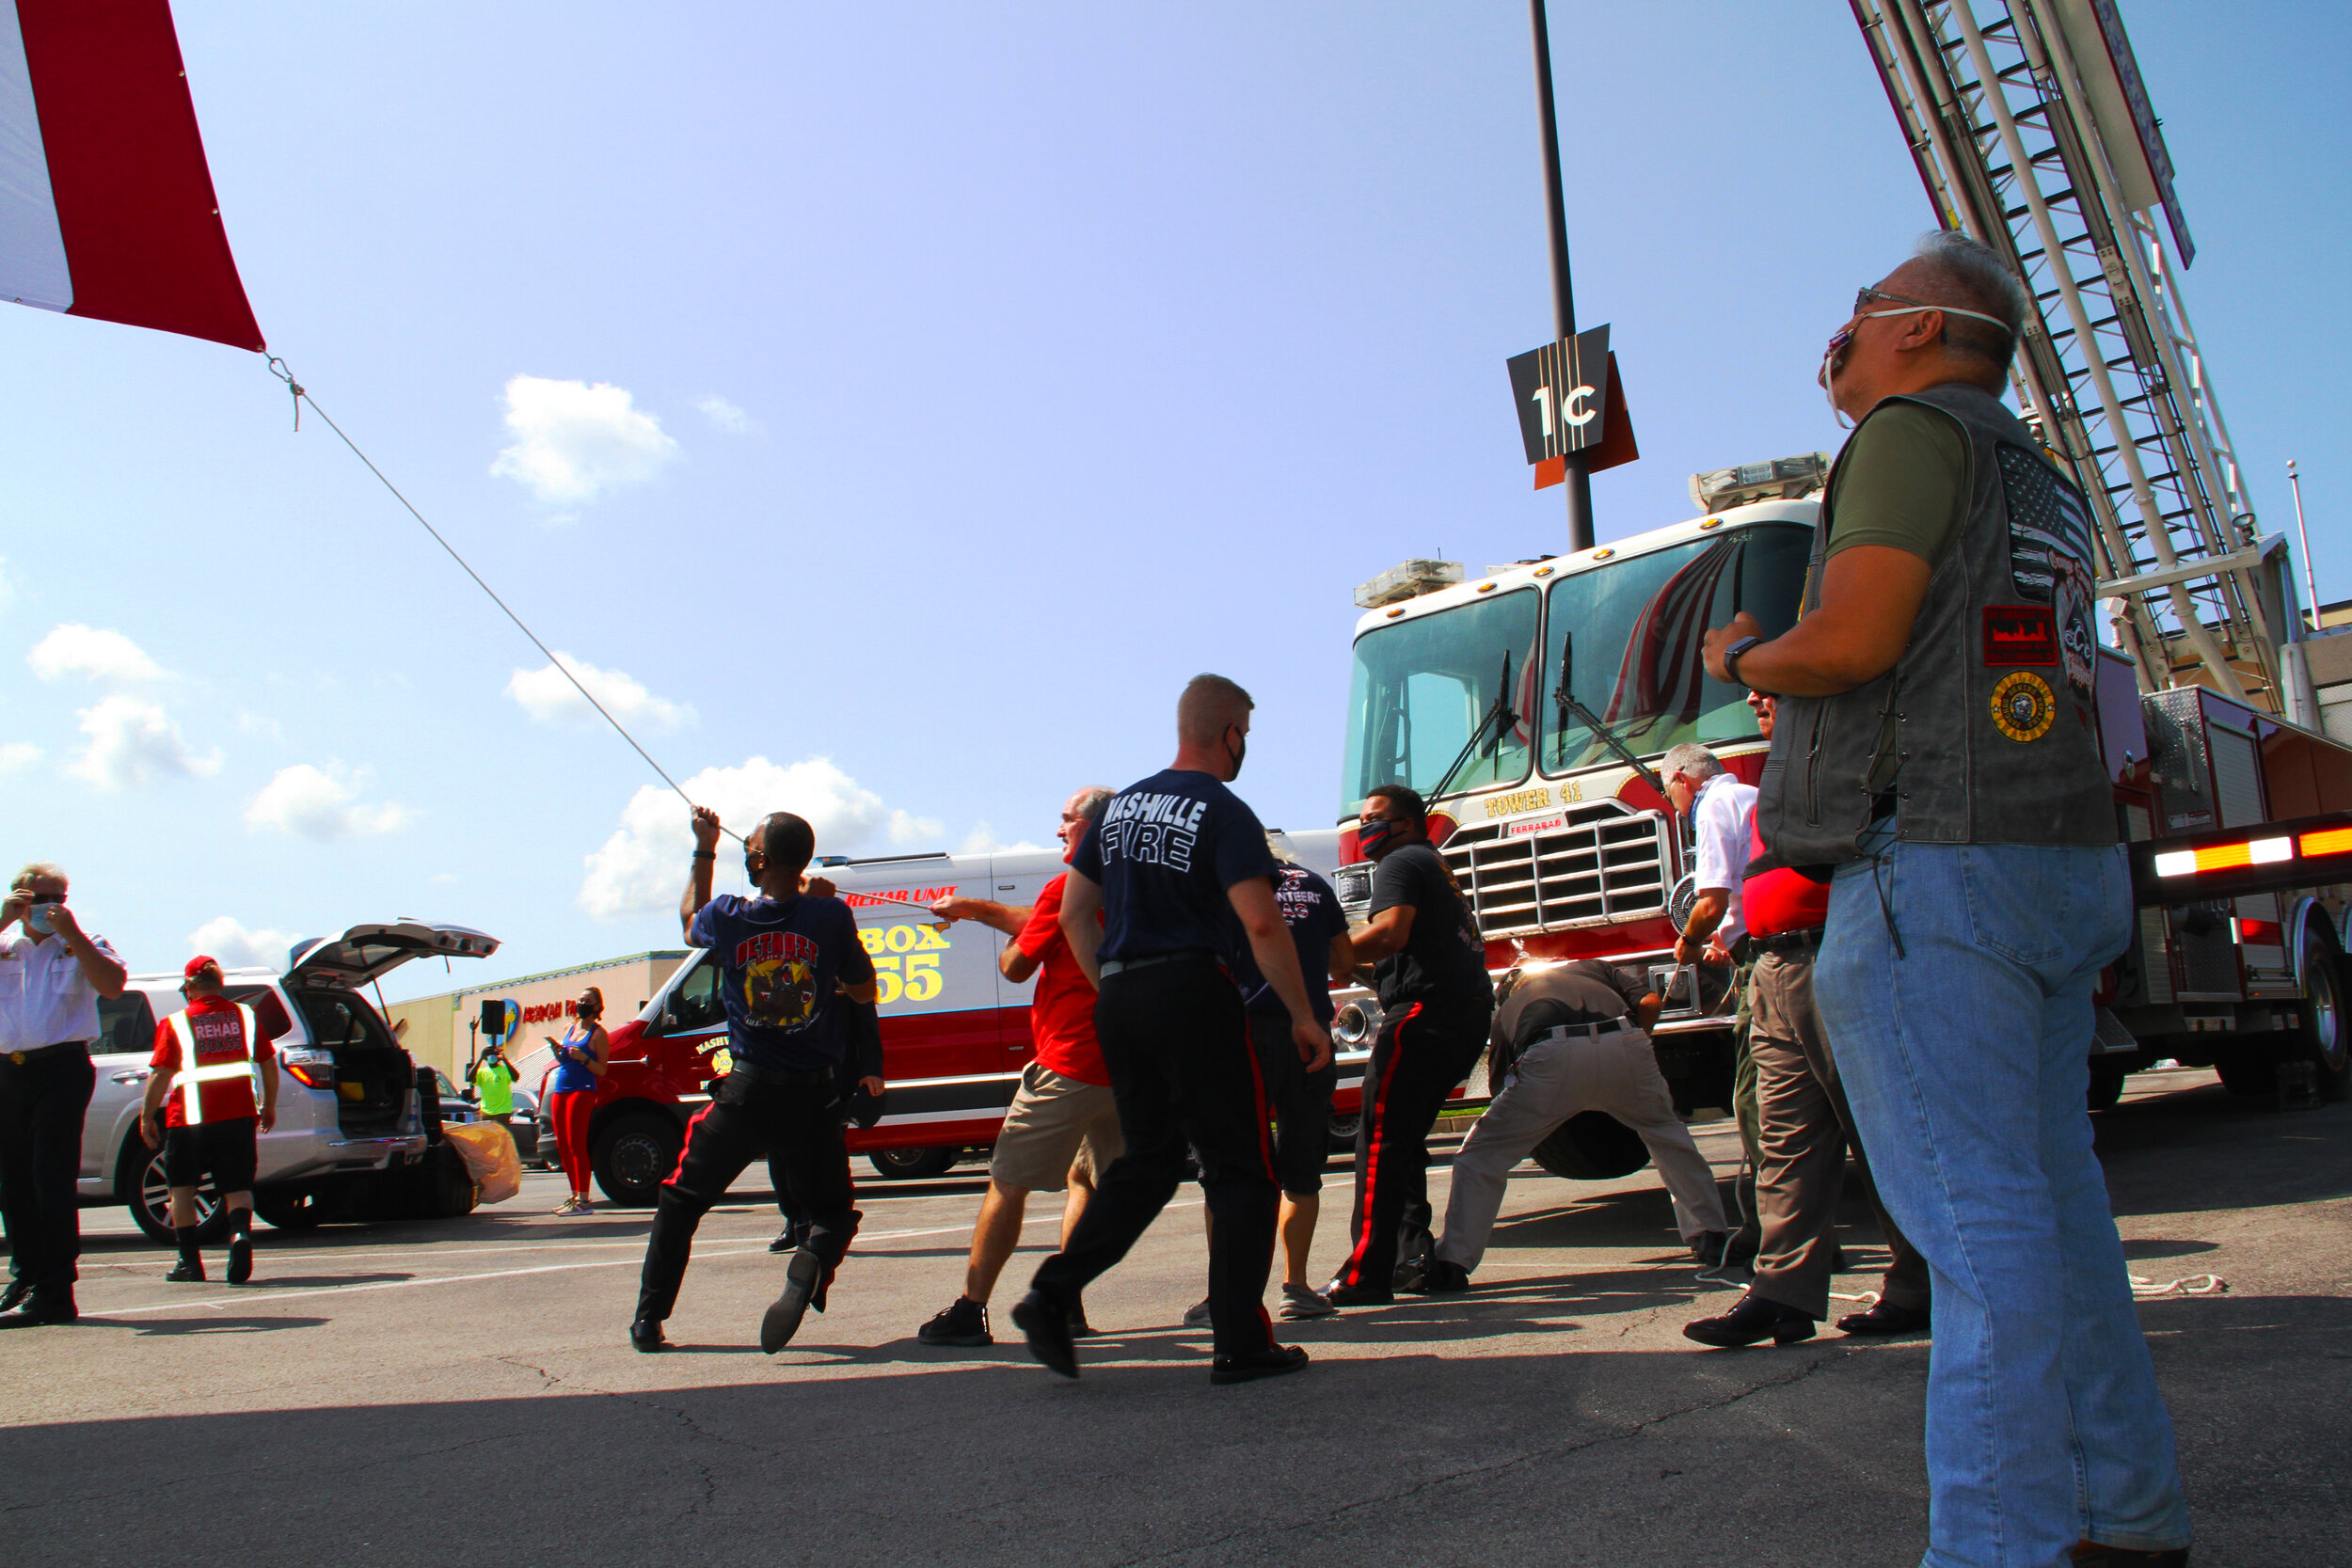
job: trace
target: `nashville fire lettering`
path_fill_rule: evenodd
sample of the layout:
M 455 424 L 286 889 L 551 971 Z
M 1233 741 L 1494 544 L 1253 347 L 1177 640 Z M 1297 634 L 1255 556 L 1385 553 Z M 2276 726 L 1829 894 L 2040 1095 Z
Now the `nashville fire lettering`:
M 1200 823 L 1210 806 L 1207 800 L 1178 794 L 1142 793 L 1120 795 L 1110 803 L 1101 829 L 1104 862 L 1119 859 L 1163 865 L 1178 871 L 1188 871 Z

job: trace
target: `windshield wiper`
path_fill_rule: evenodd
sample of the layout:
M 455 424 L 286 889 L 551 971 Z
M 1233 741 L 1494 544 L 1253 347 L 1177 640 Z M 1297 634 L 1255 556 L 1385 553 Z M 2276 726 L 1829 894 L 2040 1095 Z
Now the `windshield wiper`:
M 1559 752 L 1555 758 L 1555 765 L 1565 765 L 1566 715 L 1571 713 L 1657 793 L 1661 800 L 1672 805 L 1662 782 L 1605 722 L 1574 696 L 1572 689 L 1572 634 L 1563 628 L 1561 662 L 1554 701 L 1561 713 Z
M 1506 648 L 1502 659 L 1500 689 L 1494 703 L 1473 729 L 1460 752 L 1423 799 L 1433 803 L 1445 793 L 1456 775 L 1469 761 L 1491 727 L 1494 733 L 1487 744 L 1488 755 L 1494 753 L 1506 728 L 1518 722 L 1520 718 L 1510 706 L 1512 656 Z

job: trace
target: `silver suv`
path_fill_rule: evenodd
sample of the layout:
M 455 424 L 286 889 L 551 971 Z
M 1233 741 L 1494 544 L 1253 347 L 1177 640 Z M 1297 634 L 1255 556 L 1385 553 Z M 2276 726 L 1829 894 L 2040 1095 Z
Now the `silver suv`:
M 281 1228 L 304 1228 L 328 1218 L 382 1211 L 393 1202 L 395 1183 L 423 1162 L 429 1138 L 416 1092 L 417 1069 L 360 989 L 418 956 L 486 957 L 499 947 L 497 940 L 466 927 L 406 921 L 353 927 L 337 939 L 309 939 L 291 949 L 287 972 L 245 967 L 224 973 L 227 998 L 254 1007 L 262 1034 L 274 1039 L 281 1069 L 275 1131 L 259 1135 L 255 1203 L 258 1215 Z M 93 1044 L 97 1086 L 85 1119 L 78 1188 L 84 1206 L 123 1202 L 141 1229 L 159 1242 L 172 1239 L 160 1153 L 148 1148 L 136 1129 L 159 1022 L 183 1006 L 179 975 L 134 975 L 119 997 L 100 1003 L 103 1038 Z M 226 1226 L 209 1184 L 199 1191 L 199 1223 L 208 1234 Z

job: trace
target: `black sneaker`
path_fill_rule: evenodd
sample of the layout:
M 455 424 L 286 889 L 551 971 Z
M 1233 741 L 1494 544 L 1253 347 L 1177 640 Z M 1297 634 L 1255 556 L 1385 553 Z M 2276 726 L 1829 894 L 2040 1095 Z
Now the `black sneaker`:
M 651 1354 L 660 1352 L 669 1348 L 660 1321 L 641 1317 L 632 1322 L 628 1333 L 630 1343 L 639 1353 Z
M 782 1350 L 792 1339 L 821 1281 L 824 1271 L 822 1260 L 810 1249 L 803 1247 L 795 1253 L 787 1267 L 787 1282 L 782 1292 L 762 1317 L 758 1344 L 764 1354 L 772 1354 Z
M 251 1279 L 253 1266 L 252 1243 L 248 1236 L 240 1235 L 232 1238 L 229 1247 L 229 1259 L 226 1278 L 230 1285 L 243 1285 Z
M 929 1345 L 965 1347 L 980 1347 L 993 1344 L 986 1307 L 960 1295 L 956 1301 L 920 1327 L 917 1334 L 918 1342 Z
M 181 1283 L 189 1282 L 206 1282 L 207 1275 L 199 1259 L 183 1259 L 163 1277 L 167 1282 Z
M 1309 1362 L 1309 1354 L 1302 1347 L 1273 1345 L 1262 1351 L 1241 1355 L 1214 1357 L 1210 1377 L 1212 1385 L 1226 1386 L 1286 1374 L 1302 1370 Z
M 1079 1374 L 1067 1313 L 1056 1303 L 1033 1289 L 1012 1308 L 1011 1319 L 1022 1329 L 1032 1355 L 1047 1370 L 1064 1378 L 1076 1379 Z

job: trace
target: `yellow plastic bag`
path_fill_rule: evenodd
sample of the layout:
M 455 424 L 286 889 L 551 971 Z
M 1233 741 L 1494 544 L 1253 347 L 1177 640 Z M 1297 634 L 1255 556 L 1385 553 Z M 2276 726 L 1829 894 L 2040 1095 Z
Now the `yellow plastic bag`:
M 521 1171 L 516 1144 L 510 1132 L 498 1122 L 486 1120 L 473 1123 L 446 1125 L 443 1134 L 455 1148 L 476 1184 L 479 1204 L 492 1204 L 511 1198 L 519 1192 Z

